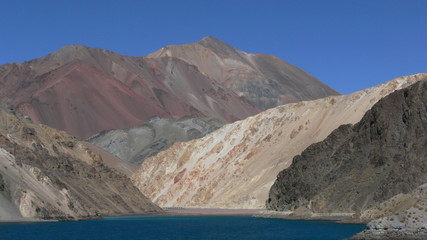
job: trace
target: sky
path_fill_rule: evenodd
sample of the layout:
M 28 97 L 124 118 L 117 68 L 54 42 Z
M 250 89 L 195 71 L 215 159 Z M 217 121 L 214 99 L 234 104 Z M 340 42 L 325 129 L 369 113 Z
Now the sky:
M 137 56 L 145 56 L 169 44 L 184 44 L 198 41 L 206 36 L 213 36 L 243 51 L 254 53 L 262 53 L 276 56 L 310 73 L 341 93 L 346 94 L 374 86 L 400 76 L 427 72 L 427 0 L 239 0 L 141 0 L 137 1 L 123 0 L 68 0 L 32 1 L 28 0 L 12 1 L 0 0 L 0 64 L 25 61 L 44 56 L 59 49 L 65 45 L 79 44 L 106 49 L 126 55 Z

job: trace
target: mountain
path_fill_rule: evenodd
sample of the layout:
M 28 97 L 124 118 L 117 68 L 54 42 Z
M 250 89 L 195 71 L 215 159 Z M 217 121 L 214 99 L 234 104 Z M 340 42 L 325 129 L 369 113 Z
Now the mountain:
M 147 158 L 153 156 L 166 149 L 176 142 L 183 142 L 202 137 L 211 132 L 223 126 L 224 122 L 220 120 L 212 118 L 185 118 L 177 120 L 158 118 L 153 118 L 133 128 L 105 131 L 91 137 L 88 141 L 93 144 L 107 151 L 125 161 L 134 164 L 139 165 Z
M 85 139 L 103 130 L 133 127 L 155 116 L 173 119 L 178 119 L 186 116 L 201 117 L 214 117 L 230 122 L 245 118 L 259 112 L 257 108 L 230 90 L 224 87 L 200 72 L 196 67 L 176 58 L 170 57 L 149 58 L 125 56 L 101 49 L 91 48 L 79 45 L 65 47 L 45 57 L 22 63 L 7 64 L 0 66 L 0 100 L 8 103 L 15 107 L 17 111 L 32 118 L 35 122 L 42 123 L 68 132 L 80 139 Z
M 92 218 L 109 215 L 138 214 L 162 211 L 135 188 L 126 175 L 107 166 L 99 155 L 88 149 L 85 145 L 66 133 L 43 125 L 32 123 L 29 119 L 18 114 L 3 105 L 0 109 L 0 221 L 11 221 L 45 219 L 64 220 L 72 220 Z
M 7 64 L 0 66 L 0 100 L 13 106 L 19 112 L 30 117 L 36 122 L 45 124 L 58 129 L 64 130 L 80 139 L 85 139 L 97 133 L 105 130 L 129 128 L 137 125 L 153 117 L 176 119 L 184 117 L 212 117 L 228 122 L 244 119 L 257 113 L 262 109 L 285 103 L 339 94 L 327 86 L 303 71 L 272 56 L 244 53 L 219 40 L 208 37 L 197 43 L 175 47 L 182 48 L 176 56 L 162 54 L 162 50 L 145 57 L 132 57 L 122 55 L 106 50 L 76 45 L 66 46 L 47 56 L 22 63 Z M 175 49 L 169 45 L 163 49 Z
M 394 91 L 408 86 L 414 83 L 427 78 L 427 73 L 398 78 L 384 84 L 348 95 L 334 96 L 316 100 L 289 104 L 277 107 L 240 121 L 226 125 L 202 138 L 182 143 L 176 143 L 168 149 L 151 158 L 146 159 L 138 170 L 132 177 L 132 182 L 148 197 L 159 206 L 172 207 L 255 208 L 264 208 L 271 187 L 280 171 L 290 166 L 293 158 L 313 143 L 321 141 L 340 125 L 357 123 L 363 116 L 378 100 Z
M 148 58 L 169 57 L 175 57 L 197 67 L 202 73 L 215 80 L 222 85 L 248 100 L 258 108 L 264 110 L 288 103 L 310 100 L 326 97 L 332 95 L 338 95 L 339 93 L 324 84 L 308 73 L 276 57 L 263 54 L 254 54 L 241 51 L 218 39 L 211 37 L 206 37 L 196 43 L 181 45 L 173 45 L 167 46 L 147 56 Z
M 293 159 L 292 165 L 280 173 L 270 191 L 267 207 L 274 210 L 285 211 L 297 210 L 302 208 L 313 213 L 352 213 L 363 221 L 382 217 L 371 225 L 371 229 L 381 236 L 380 232 L 397 231 L 401 233 L 408 230 L 425 232 L 427 221 L 424 183 L 427 183 L 427 81 L 424 80 L 406 88 L 395 92 L 384 98 L 374 105 L 356 125 L 342 125 L 330 134 L 324 141 L 313 144 Z M 387 235 L 382 235 L 383 240 Z

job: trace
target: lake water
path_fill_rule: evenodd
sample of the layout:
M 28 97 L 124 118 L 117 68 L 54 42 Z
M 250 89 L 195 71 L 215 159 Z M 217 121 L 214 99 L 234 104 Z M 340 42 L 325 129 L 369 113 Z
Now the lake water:
M 228 216 L 220 217 L 121 217 L 87 221 L 67 222 L 23 223 L 8 223 L 0 224 L 0 239 L 11 240 L 57 240 L 137 240 L 142 239 L 157 240 L 229 240 L 261 239 L 263 240 L 284 239 L 288 240 L 297 239 L 325 240 L 330 239 L 345 239 L 364 229 L 365 225 L 355 224 L 338 224 L 326 221 L 301 221 L 244 217 L 232 217 Z

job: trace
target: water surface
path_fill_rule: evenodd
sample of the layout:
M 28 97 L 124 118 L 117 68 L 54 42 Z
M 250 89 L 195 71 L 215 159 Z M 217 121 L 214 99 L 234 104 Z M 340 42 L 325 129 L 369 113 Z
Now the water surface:
M 365 225 L 355 224 L 341 224 L 325 221 L 303 221 L 241 217 L 224 216 L 206 217 L 181 217 L 121 217 L 98 220 L 71 222 L 20 223 L 10 223 L 0 224 L 0 239 L 15 240 L 36 240 L 40 239 L 53 240 L 136 240 L 142 239 L 159 240 L 234 240 L 254 239 L 271 240 L 275 239 L 294 240 L 313 239 L 311 240 L 345 239 L 364 229 Z

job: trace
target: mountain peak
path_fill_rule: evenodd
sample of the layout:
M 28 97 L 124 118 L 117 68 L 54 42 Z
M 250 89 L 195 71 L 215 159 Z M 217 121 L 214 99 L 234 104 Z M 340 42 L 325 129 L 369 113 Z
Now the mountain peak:
M 76 56 L 79 56 L 91 50 L 90 49 L 90 48 L 86 46 L 78 44 L 74 44 L 76 45 L 66 45 L 61 48 L 58 50 L 52 53 L 52 55 L 58 58 L 63 59 L 76 58 Z
M 198 42 L 201 43 L 219 43 L 226 44 L 226 43 L 219 39 L 211 36 L 207 36 L 203 38 Z
M 106 58 L 108 54 L 109 55 L 114 54 L 114 52 L 107 50 L 99 48 L 88 47 L 88 46 L 77 44 L 73 44 L 75 45 L 66 45 L 61 48 L 58 50 L 50 54 L 49 56 L 54 58 L 56 59 L 60 59 L 67 62 L 77 59 L 83 60 L 84 59 L 94 59 L 94 62 L 96 62 L 101 58 Z
M 96 48 L 83 45 L 79 44 L 75 44 L 71 45 L 66 45 L 61 48 L 54 53 L 59 54 L 72 54 L 88 52 L 98 52 L 109 53 L 113 53 L 112 51 L 103 49 L 101 48 Z
M 58 52 L 74 52 L 78 51 L 87 50 L 89 47 L 82 45 L 78 44 L 75 44 L 71 45 L 66 45 L 59 49 Z
M 201 45 L 205 47 L 210 48 L 214 50 L 227 52 L 231 53 L 236 51 L 236 49 L 227 43 L 214 37 L 208 36 L 206 37 L 205 37 L 198 42 Z

